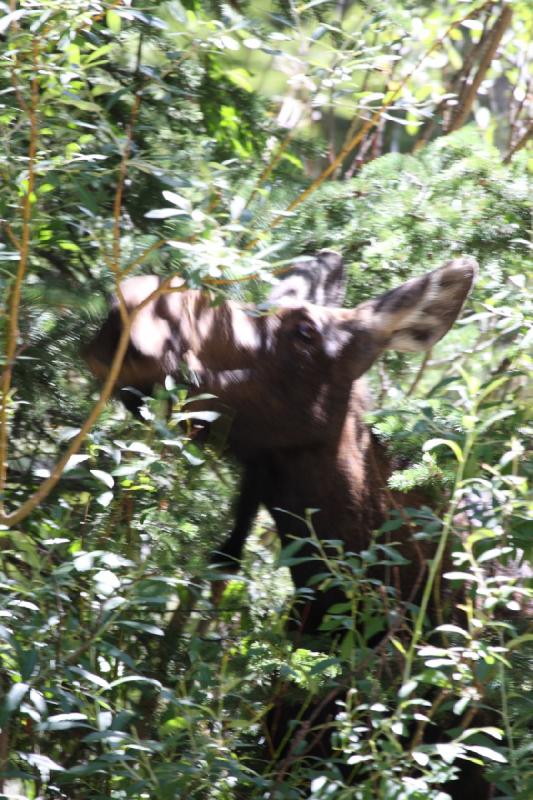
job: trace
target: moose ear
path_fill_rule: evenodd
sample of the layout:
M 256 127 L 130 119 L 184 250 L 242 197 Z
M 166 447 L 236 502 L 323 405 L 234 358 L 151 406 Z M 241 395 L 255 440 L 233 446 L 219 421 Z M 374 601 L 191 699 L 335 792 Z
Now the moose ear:
M 292 306 L 304 303 L 310 303 L 322 306 L 341 306 L 344 300 L 346 279 L 343 261 L 340 255 L 333 251 L 324 250 L 319 252 L 315 258 L 297 262 L 284 273 L 284 277 L 272 290 L 269 295 L 268 304 L 273 305 Z
M 357 308 L 357 316 L 374 334 L 380 340 L 385 348 L 399 351 L 412 352 L 427 350 L 443 337 L 451 327 L 458 316 L 475 279 L 478 265 L 474 258 L 465 256 L 450 261 L 439 269 L 420 277 L 413 279 L 375 299 L 362 304 Z

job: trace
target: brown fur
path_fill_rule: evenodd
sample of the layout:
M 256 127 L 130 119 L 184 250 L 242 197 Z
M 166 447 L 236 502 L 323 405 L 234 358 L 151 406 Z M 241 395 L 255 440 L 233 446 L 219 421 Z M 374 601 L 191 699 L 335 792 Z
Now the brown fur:
M 396 496 L 386 487 L 391 468 L 385 452 L 362 420 L 368 402 L 362 376 L 384 349 L 427 350 L 446 333 L 458 315 L 475 276 L 476 263 L 464 257 L 351 310 L 320 306 L 307 302 L 319 296 L 325 303 L 338 304 L 344 279 L 341 259 L 334 253 L 322 253 L 315 259 L 311 284 L 317 287 L 298 297 L 297 288 L 305 284 L 303 268 L 288 283 L 288 292 L 274 291 L 275 306 L 265 314 L 227 301 L 214 307 L 207 293 L 174 290 L 147 303 L 133 323 L 129 347 L 116 384 L 117 393 L 129 386 L 147 394 L 169 374 L 191 379 L 191 391 L 212 393 L 219 398 L 209 403 L 233 416 L 228 445 L 243 465 L 243 480 L 236 508 L 233 532 L 218 554 L 223 564 L 238 565 L 243 543 L 260 504 L 267 506 L 284 545 L 296 538 L 310 540 L 309 518 L 319 541 L 342 540 L 345 550 L 359 554 L 369 547 L 373 531 L 380 526 L 391 509 L 420 502 L 420 497 Z M 416 600 L 433 550 L 416 543 L 409 522 L 389 537 L 398 542 L 409 564 L 400 569 L 387 567 L 372 570 L 372 574 L 397 591 L 394 607 Z M 93 373 L 101 379 L 107 375 L 121 330 L 120 308 L 116 300 L 105 323 L 84 353 Z M 329 607 L 345 597 L 340 589 L 314 582 L 314 599 L 296 616 L 300 634 L 316 634 Z M 325 570 L 308 540 L 296 555 L 310 557 L 290 566 L 295 588 L 303 589 Z M 154 276 L 128 280 L 120 287 L 128 314 L 160 284 Z M 449 790 L 456 799 L 468 796 L 470 778 Z M 138 401 L 123 393 L 124 402 L 136 412 Z M 275 709 L 271 721 L 271 735 L 281 723 Z M 481 800 L 486 785 L 482 782 L 476 792 Z
M 260 503 L 268 507 L 283 542 L 309 537 L 310 530 L 305 518 L 307 509 L 316 509 L 311 522 L 319 540 L 341 539 L 349 551 L 358 553 L 368 547 L 372 532 L 382 523 L 390 506 L 398 502 L 385 486 L 390 469 L 384 452 L 378 447 L 361 417 L 366 407 L 366 392 L 361 377 L 384 349 L 425 350 L 445 334 L 457 316 L 474 278 L 476 266 L 472 259 L 461 258 L 351 310 L 318 306 L 294 296 L 294 279 L 287 297 L 276 289 L 274 306 L 266 315 L 228 301 L 213 307 L 208 293 L 181 289 L 178 280 L 170 284 L 171 291 L 155 297 L 138 311 L 131 328 L 130 343 L 117 382 L 117 391 L 130 385 L 146 394 L 168 374 L 179 375 L 184 363 L 189 365 L 197 391 L 216 394 L 215 408 L 229 410 L 233 418 L 228 445 L 245 466 L 245 473 L 233 533 L 222 549 L 223 560 L 239 559 L 242 545 Z M 84 353 L 93 372 L 102 379 L 107 374 L 121 330 L 120 302 L 116 299 L 106 322 Z M 411 564 L 395 579 L 402 598 L 411 599 L 427 556 L 413 540 L 408 527 L 396 533 Z M 120 286 L 125 310 L 130 313 L 160 286 L 160 280 L 152 275 L 128 280 Z M 337 303 L 339 286 L 344 280 L 341 258 L 330 252 L 317 256 L 318 269 L 327 270 L 320 292 L 327 283 L 330 295 Z M 318 592 L 304 629 L 314 632 L 337 593 Z M 309 560 L 291 567 L 296 588 L 306 586 L 310 578 L 323 570 L 318 560 Z

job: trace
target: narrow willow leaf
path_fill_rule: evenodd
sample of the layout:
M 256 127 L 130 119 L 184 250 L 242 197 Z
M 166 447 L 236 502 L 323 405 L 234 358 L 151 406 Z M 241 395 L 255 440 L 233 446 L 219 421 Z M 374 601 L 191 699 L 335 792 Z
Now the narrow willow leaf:
M 425 442 L 422 449 L 427 452 L 431 450 L 440 445 L 444 445 L 451 449 L 459 463 L 463 463 L 464 459 L 462 450 L 458 444 L 452 440 L 439 438 L 435 438 L 429 440 Z

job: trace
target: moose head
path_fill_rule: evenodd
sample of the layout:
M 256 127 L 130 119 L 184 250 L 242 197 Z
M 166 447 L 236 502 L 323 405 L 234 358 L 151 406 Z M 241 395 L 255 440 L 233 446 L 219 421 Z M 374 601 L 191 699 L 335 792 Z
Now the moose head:
M 342 428 L 354 381 L 361 377 L 384 350 L 425 351 L 446 334 L 458 315 L 475 277 L 476 261 L 464 256 L 350 310 L 333 307 L 341 298 L 345 275 L 339 255 L 325 250 L 309 264 L 300 264 L 274 289 L 264 312 L 228 301 L 213 307 L 208 294 L 190 290 L 180 291 L 179 279 L 170 282 L 169 291 L 143 306 L 132 324 L 129 346 L 115 386 L 128 405 L 128 392 L 149 394 L 168 375 L 179 375 L 184 364 L 191 368 L 203 390 L 209 389 L 234 411 L 231 445 L 238 449 L 306 446 L 332 439 Z M 84 354 L 94 374 L 104 379 L 109 369 L 122 327 L 118 299 L 114 300 L 108 318 Z M 161 280 L 154 276 L 141 276 L 124 281 L 119 288 L 129 314 L 159 287 Z M 310 302 L 316 298 L 326 305 Z M 311 280 L 305 281 L 306 269 Z M 130 406 L 139 401 L 129 399 Z

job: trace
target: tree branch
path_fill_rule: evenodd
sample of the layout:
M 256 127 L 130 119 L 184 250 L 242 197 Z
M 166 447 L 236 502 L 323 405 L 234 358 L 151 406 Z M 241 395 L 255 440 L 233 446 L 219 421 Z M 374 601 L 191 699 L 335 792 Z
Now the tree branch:
M 501 40 L 511 21 L 513 12 L 510 5 L 504 5 L 502 11 L 489 35 L 488 43 L 485 51 L 482 57 L 477 71 L 472 81 L 469 85 L 465 86 L 459 98 L 459 103 L 455 114 L 447 131 L 449 133 L 459 129 L 465 122 L 470 114 L 479 88 L 495 56 Z
M 528 126 L 523 134 L 510 149 L 505 156 L 503 160 L 503 164 L 508 164 L 511 162 L 513 155 L 525 146 L 529 140 L 533 135 L 533 123 Z
M 17 350 L 19 331 L 19 315 L 22 287 L 27 271 L 30 249 L 32 208 L 34 200 L 35 172 L 39 130 L 38 123 L 39 90 L 38 71 L 39 56 L 38 43 L 35 38 L 32 43 L 32 75 L 29 105 L 23 104 L 20 110 L 27 111 L 29 119 L 28 173 L 26 190 L 22 202 L 22 232 L 20 241 L 18 266 L 9 301 L 7 340 L 5 354 L 5 367 L 1 377 L 0 418 L 0 513 L 3 507 L 3 497 L 7 475 L 7 462 L 9 431 L 8 412 L 13 366 Z

